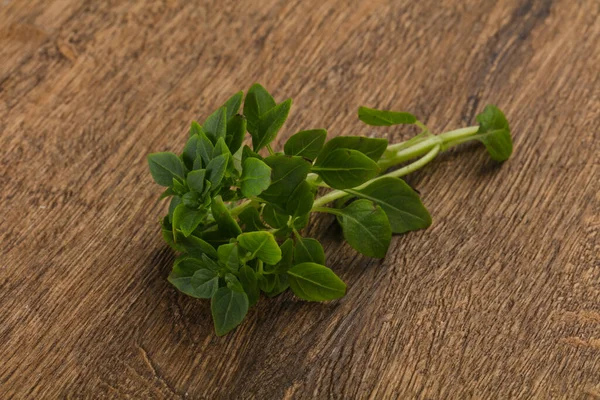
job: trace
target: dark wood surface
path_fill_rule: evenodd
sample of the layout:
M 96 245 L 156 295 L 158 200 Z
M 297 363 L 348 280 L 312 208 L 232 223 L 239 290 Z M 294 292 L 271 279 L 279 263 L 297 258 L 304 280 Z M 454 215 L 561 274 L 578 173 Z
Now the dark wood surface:
M 273 1 L 247 2 L 3 0 L 0 9 L 0 398 L 51 398 L 346 398 L 600 398 L 600 184 L 599 180 L 600 70 L 600 4 L 597 0 L 405 1 Z M 355 119 L 358 105 L 413 111 L 437 132 L 469 125 L 486 103 L 495 103 L 506 112 L 514 132 L 514 157 L 498 168 L 479 146 L 463 146 L 444 155 L 407 180 L 419 190 L 435 221 L 430 229 L 394 238 L 387 258 L 381 262 L 358 255 L 345 243 L 330 217 L 313 217 L 308 233 L 324 241 L 329 265 L 348 283 L 348 296 L 330 304 L 307 304 L 289 294 L 261 301 L 238 330 L 222 339 L 214 336 L 208 303 L 180 295 L 166 280 L 174 256 L 161 239 L 157 224 L 166 207 L 148 173 L 145 156 L 153 151 L 181 149 L 190 120 L 203 118 L 230 95 L 258 80 L 279 98 L 293 97 L 295 107 L 277 145 L 300 128 L 326 127 L 332 135 L 376 133 L 393 141 L 411 136 L 411 129 L 370 129 Z

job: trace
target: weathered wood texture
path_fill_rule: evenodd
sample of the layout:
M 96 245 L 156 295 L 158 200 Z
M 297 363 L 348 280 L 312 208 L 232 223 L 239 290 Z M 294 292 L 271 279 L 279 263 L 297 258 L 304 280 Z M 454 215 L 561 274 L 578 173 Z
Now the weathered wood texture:
M 0 397 L 33 399 L 65 397 L 124 398 L 432 398 L 600 398 L 600 181 L 598 177 L 600 109 L 600 4 L 597 0 L 405 1 L 288 1 L 232 2 L 144 1 L 1 1 L 0 6 Z M 148 173 L 145 156 L 152 151 L 181 149 L 190 119 L 203 118 L 233 92 L 261 82 L 279 98 L 294 97 L 294 109 L 279 143 L 300 128 L 326 127 L 332 135 L 376 132 L 395 141 L 411 135 L 410 129 L 368 129 L 355 118 L 358 105 L 413 111 L 437 131 L 474 124 L 474 116 L 488 101 L 499 105 L 509 117 L 515 137 L 514 158 L 498 168 L 479 146 L 464 146 L 445 155 L 407 180 L 419 189 L 435 220 L 430 229 L 394 238 L 389 256 L 383 262 L 362 257 L 340 241 L 340 231 L 327 216 L 314 219 L 308 233 L 324 241 L 329 263 L 350 286 L 346 298 L 326 305 L 302 303 L 289 294 L 260 302 L 236 332 L 220 339 L 213 334 L 208 303 L 181 296 L 166 280 L 174 256 L 160 239 L 157 222 L 166 209 Z

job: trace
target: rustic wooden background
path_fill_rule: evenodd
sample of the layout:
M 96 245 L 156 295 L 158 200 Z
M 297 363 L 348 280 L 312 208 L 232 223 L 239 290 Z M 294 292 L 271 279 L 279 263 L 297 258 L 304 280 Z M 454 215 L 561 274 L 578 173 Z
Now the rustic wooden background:
M 0 398 L 12 398 L 284 398 L 600 398 L 600 178 L 600 4 L 599 0 L 403 1 L 328 1 L 194 2 L 179 0 L 150 1 L 2 0 L 0 10 Z M 340 231 L 327 216 L 315 219 L 308 232 L 324 241 L 329 263 L 349 285 L 348 295 L 340 301 L 320 305 L 299 302 L 290 294 L 260 302 L 236 332 L 220 339 L 213 334 L 208 303 L 182 296 L 166 280 L 174 255 L 161 240 L 157 224 L 166 207 L 148 173 L 145 157 L 148 152 L 182 149 L 190 120 L 204 117 L 230 95 L 258 80 L 279 98 L 292 97 L 296 103 L 279 143 L 300 128 L 326 127 L 332 135 L 373 133 L 398 140 L 414 133 L 408 129 L 368 129 L 356 120 L 358 105 L 414 111 L 436 131 L 470 125 L 488 101 L 505 110 L 514 131 L 515 157 L 498 168 L 478 145 L 453 150 L 407 180 L 420 191 L 435 220 L 430 229 L 394 238 L 387 259 L 379 261 L 359 256 L 340 240 Z

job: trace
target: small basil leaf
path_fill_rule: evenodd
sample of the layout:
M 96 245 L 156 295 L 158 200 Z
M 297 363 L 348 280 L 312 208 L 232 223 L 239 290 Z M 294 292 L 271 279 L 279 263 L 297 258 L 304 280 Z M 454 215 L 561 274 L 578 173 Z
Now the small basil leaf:
M 248 297 L 249 305 L 252 306 L 258 301 L 260 294 L 257 277 L 253 269 L 246 265 L 240 268 L 238 278 L 244 290 Z
M 213 150 L 212 157 L 213 159 L 218 156 L 223 155 L 230 156 L 231 154 L 227 146 L 224 138 L 219 138 L 217 141 Z
M 289 99 L 279 104 L 261 116 L 258 128 L 256 132 L 251 134 L 254 151 L 258 151 L 271 143 L 285 122 L 291 108 L 292 100 Z
M 280 247 L 282 255 L 281 260 L 277 264 L 273 265 L 266 265 L 264 270 L 268 273 L 275 273 L 279 274 L 284 273 L 292 266 L 293 260 L 294 248 L 294 244 L 292 239 L 289 238 L 284 241 Z
M 265 222 L 270 226 L 277 229 L 281 228 L 286 227 L 290 217 L 286 214 L 281 213 L 277 210 L 275 208 L 272 204 L 266 204 L 263 209 L 262 216 Z
M 206 166 L 211 161 L 214 150 L 214 145 L 206 135 L 203 131 L 198 136 L 198 140 L 196 149 L 197 153 L 197 157 L 196 161 L 197 163 L 198 159 L 202 160 L 203 165 Z
M 253 207 L 246 207 L 238 216 L 239 220 L 244 226 L 244 231 L 258 231 L 266 229 L 265 225 L 263 224 L 259 213 L 257 209 Z
M 262 161 L 256 158 L 247 158 L 243 163 L 242 173 L 240 183 L 241 190 L 244 195 L 249 198 L 257 196 L 269 187 L 271 183 L 271 168 Z
M 243 91 L 239 91 L 232 96 L 225 102 L 223 106 L 226 110 L 226 118 L 228 122 L 238 111 L 241 105 L 243 98 Z
M 263 231 L 259 232 L 251 232 L 243 233 L 237 237 L 240 246 L 252 254 L 249 259 L 257 258 L 268 264 L 274 265 L 280 261 L 282 256 L 281 251 L 273 235 L 268 232 Z
M 200 170 L 195 170 L 188 173 L 187 178 L 187 183 L 190 189 L 198 193 L 202 193 L 204 189 L 204 183 L 206 176 L 206 170 L 202 169 L 198 169 Z
M 417 120 L 415 116 L 409 113 L 389 111 L 374 109 L 362 106 L 358 110 L 358 116 L 360 120 L 369 125 L 376 126 L 390 126 L 400 124 L 414 124 Z
M 324 301 L 337 299 L 343 297 L 346 292 L 346 285 L 332 270 L 322 265 L 306 262 L 294 266 L 288 272 L 289 285 L 296 296 L 307 301 Z
M 341 148 L 333 151 L 317 166 L 312 169 L 315 172 L 330 186 L 337 189 L 344 189 L 358 186 L 373 178 L 379 174 L 380 169 L 377 163 L 359 151 L 349 149 Z
M 218 256 L 219 261 L 232 272 L 237 272 L 239 268 L 240 263 L 239 262 L 238 249 L 238 245 L 235 243 L 221 245 L 217 250 Z
M 246 132 L 247 124 L 246 119 L 241 115 L 234 115 L 229 121 L 227 126 L 226 143 L 231 153 L 236 153 L 243 143 Z
M 213 144 L 216 144 L 219 138 L 225 139 L 226 135 L 227 113 L 225 107 L 221 107 L 208 117 L 203 125 L 203 128 L 207 136 Z
M 271 292 L 274 288 L 276 283 L 275 276 L 276 275 L 259 275 L 261 274 L 257 275 L 259 287 L 262 292 L 267 293 Z
M 149 154 L 147 158 L 151 174 L 156 183 L 162 186 L 168 187 L 172 185 L 173 179 L 184 180 L 184 165 L 181 159 L 175 154 L 168 152 L 163 152 L 161 153 L 155 153 Z
M 352 247 L 361 253 L 371 257 L 380 258 L 384 257 L 390 244 L 392 231 L 390 224 L 386 215 L 382 208 L 368 200 L 362 199 L 352 203 L 343 209 L 337 211 L 339 221 L 342 227 L 343 233 L 346 240 Z
M 311 238 L 298 238 L 294 247 L 294 263 L 298 264 L 308 262 L 324 265 L 325 263 L 325 255 L 324 250 L 322 246 L 318 240 Z
M 248 91 L 244 102 L 243 113 L 247 119 L 247 124 L 248 132 L 256 135 L 260 120 L 260 117 L 271 109 L 276 106 L 275 100 L 273 98 L 266 90 L 266 89 L 256 82 Z
M 225 281 L 227 285 L 227 287 L 231 289 L 232 290 L 239 292 L 245 292 L 243 287 L 239 280 L 238 280 L 236 276 L 228 272 L 225 276 Z
M 264 158 L 257 153 L 252 150 L 249 146 L 245 145 L 243 148 L 242 153 L 242 164 L 247 158 L 251 158 L 251 157 L 260 159 L 261 161 Z
M 318 165 L 333 151 L 340 148 L 352 149 L 361 152 L 374 161 L 378 161 L 379 159 L 387 149 L 388 143 L 387 139 L 377 138 L 372 138 L 357 136 L 339 136 L 328 141 L 324 146 L 316 161 L 315 165 Z
M 182 292 L 193 297 L 200 298 L 211 298 L 218 286 L 218 276 L 216 272 L 205 268 L 203 261 L 188 257 L 182 257 L 177 260 L 171 273 L 168 278 L 169 282 Z
M 184 205 L 192 209 L 198 209 L 199 206 L 200 194 L 194 191 L 192 191 L 185 193 L 182 197 L 182 201 Z
M 193 234 L 187 237 L 186 237 L 181 234 L 177 234 L 177 244 L 182 249 L 180 250 L 186 253 L 193 257 L 200 258 L 204 255 L 213 258 L 217 258 L 217 252 L 214 247 L 207 242 Z
M 176 178 L 173 178 L 172 184 L 173 190 L 176 193 L 181 195 L 182 194 L 186 193 L 188 190 L 187 186 Z
M 476 138 L 484 144 L 490 155 L 493 160 L 501 162 L 506 160 L 511 156 L 513 147 L 509 124 L 502 111 L 493 105 L 487 105 L 482 113 L 478 114 L 476 118 L 480 125 Z
M 190 136 L 197 135 L 204 131 L 201 125 L 199 125 L 199 123 L 195 121 L 192 121 L 189 133 Z
M 310 215 L 308 212 L 307 214 L 296 217 L 293 221 L 293 227 L 297 230 L 303 229 L 307 225 L 309 221 Z
M 318 156 L 326 140 L 327 131 L 323 129 L 315 129 L 313 130 L 309 130 L 301 131 L 295 134 L 288 139 L 284 146 L 284 151 L 286 155 L 300 156 L 308 159 L 312 161 Z
M 216 334 L 221 337 L 239 325 L 243 320 L 247 313 L 249 305 L 248 297 L 245 293 L 236 291 L 226 287 L 221 287 L 216 292 L 212 298 L 211 304 L 211 308 Z
M 289 278 L 287 274 L 284 273 L 282 274 L 273 275 L 275 279 L 274 285 L 272 290 L 271 291 L 266 293 L 267 296 L 271 298 L 276 296 L 282 293 L 289 288 Z
M 172 187 L 169 187 L 161 194 L 159 199 L 161 200 L 166 198 L 177 194 L 173 189 Z
M 284 211 L 287 203 L 290 197 L 299 184 L 305 180 L 310 170 L 311 164 L 301 157 L 281 155 L 272 155 L 263 160 L 272 169 L 271 178 L 271 184 L 268 189 L 262 192 L 260 197 L 269 202 L 281 205 Z
M 286 205 L 286 213 L 295 217 L 304 215 L 308 214 L 311 210 L 313 206 L 315 193 L 313 192 L 313 188 L 307 181 L 302 181 L 296 188 L 292 193 Z
M 207 166 L 206 171 L 208 181 L 210 181 L 213 188 L 219 185 L 222 181 L 225 175 L 226 170 L 228 162 L 229 155 L 223 154 L 215 158 L 210 161 Z
M 209 269 L 202 269 L 195 272 L 191 279 L 191 285 L 194 291 L 193 297 L 202 298 L 212 298 L 218 288 L 219 278 L 217 273 Z
M 173 221 L 173 215 L 174 211 L 178 205 L 182 203 L 182 201 L 181 197 L 177 196 L 173 196 L 171 199 L 169 206 L 168 213 L 168 218 L 170 223 L 174 222 Z
M 179 204 L 175 209 L 173 213 L 173 225 L 175 229 L 179 229 L 184 235 L 186 237 L 190 236 L 191 234 L 202 221 L 206 215 L 207 211 L 203 209 L 193 209 L 188 207 L 184 204 Z
M 229 211 L 223 202 L 220 196 L 216 196 L 212 201 L 211 208 L 213 216 L 219 228 L 219 232 L 226 237 L 236 237 L 242 233 L 241 229 L 235 220 L 231 215 Z
M 192 135 L 187 141 L 182 154 L 182 159 L 184 163 L 188 170 L 194 170 L 194 162 L 197 156 L 197 150 L 196 150 L 199 139 L 199 135 Z
M 347 192 L 368 200 L 370 200 L 381 206 L 387 215 L 393 233 L 404 233 L 410 231 L 426 228 L 430 226 L 432 221 L 429 213 L 422 203 L 417 193 L 405 182 L 401 179 L 392 177 L 384 177 L 374 181 L 366 187 L 360 190 L 348 189 Z

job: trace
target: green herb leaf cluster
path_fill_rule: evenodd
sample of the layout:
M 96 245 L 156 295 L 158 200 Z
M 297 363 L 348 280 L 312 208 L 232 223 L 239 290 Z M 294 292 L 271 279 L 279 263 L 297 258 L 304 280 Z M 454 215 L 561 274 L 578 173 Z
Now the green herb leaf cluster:
M 325 129 L 302 130 L 290 136 L 279 154 L 270 147 L 287 119 L 292 103 L 290 99 L 278 103 L 264 87 L 255 83 L 245 95 L 238 91 L 201 123 L 192 122 L 182 154 L 165 152 L 149 154 L 148 159 L 151 175 L 158 184 L 166 188 L 161 197 L 170 199 L 167 215 L 162 219 L 161 228 L 163 239 L 181 255 L 175 261 L 169 280 L 180 291 L 192 297 L 210 299 L 215 331 L 221 336 L 237 327 L 260 296 L 275 297 L 290 288 L 298 298 L 309 301 L 327 301 L 342 298 L 346 292 L 346 284 L 327 266 L 325 252 L 318 240 L 300 235 L 313 212 L 323 212 L 336 216 L 348 245 L 366 256 L 382 258 L 386 255 L 393 235 L 425 228 L 431 224 L 431 216 L 414 190 L 400 178 L 428 163 L 441 151 L 470 140 L 482 141 L 493 160 L 504 161 L 512 154 L 512 143 L 508 123 L 499 108 L 490 105 L 476 118 L 481 125 L 433 135 L 413 114 L 360 107 L 358 113 L 360 121 L 373 126 L 416 124 L 423 132 L 409 141 L 391 145 L 385 139 L 356 136 L 337 136 L 328 141 Z M 386 170 L 415 158 L 418 160 L 391 172 Z M 329 191 L 318 197 L 319 187 Z

